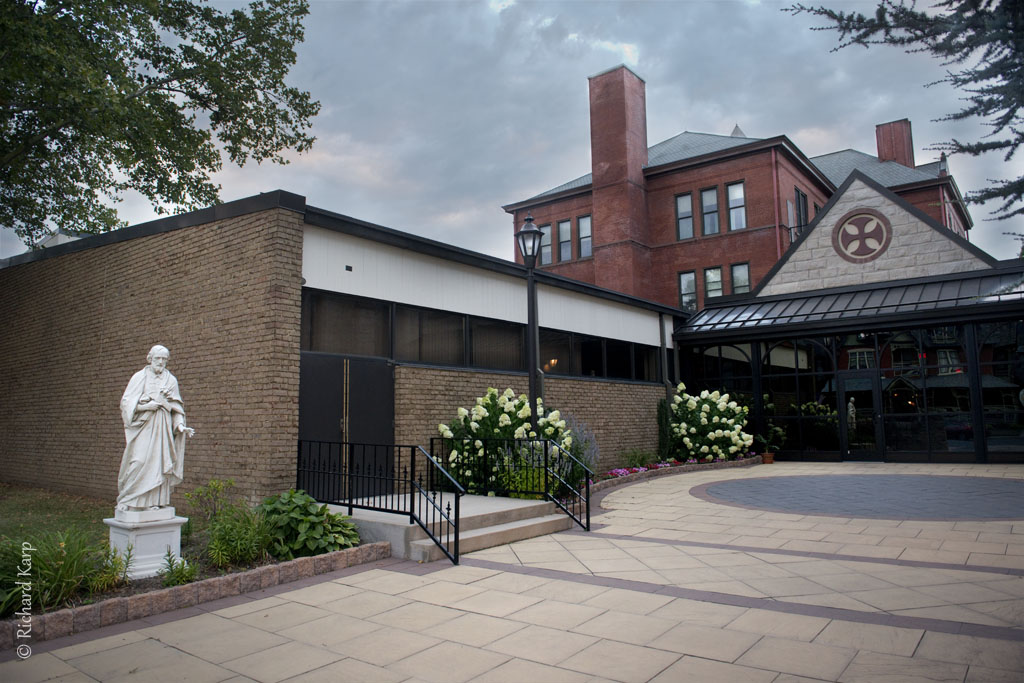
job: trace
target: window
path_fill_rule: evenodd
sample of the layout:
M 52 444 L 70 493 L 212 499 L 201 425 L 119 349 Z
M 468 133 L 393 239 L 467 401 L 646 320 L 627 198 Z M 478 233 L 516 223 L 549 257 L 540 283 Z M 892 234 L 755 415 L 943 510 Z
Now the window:
M 860 350 L 849 350 L 849 369 L 853 370 L 858 369 L 869 369 L 875 367 L 875 360 L 874 351 L 870 349 L 864 349 Z
M 677 235 L 677 239 L 682 240 L 694 237 L 693 226 L 692 195 L 689 193 L 676 196 Z
M 717 234 L 719 230 L 718 203 L 717 187 L 701 191 L 702 205 L 702 218 L 703 234 L 708 235 Z
M 470 318 L 472 366 L 505 370 L 524 370 L 526 365 L 524 351 L 525 325 L 480 318 Z
M 710 298 L 714 297 L 721 296 L 723 292 L 722 287 L 722 270 L 719 266 L 714 268 L 708 268 L 704 270 L 705 301 Z
M 732 293 L 735 294 L 746 293 L 750 291 L 749 264 L 744 263 L 740 264 L 732 264 L 731 271 Z
M 574 364 L 578 362 L 578 370 L 572 374 L 584 376 L 601 377 L 605 376 L 604 367 L 604 356 L 602 339 L 580 335 L 573 335 L 574 359 Z
M 938 363 L 939 367 L 938 374 L 942 375 L 951 374 L 962 373 L 963 371 L 960 361 L 959 354 L 956 349 L 942 348 L 937 350 Z
M 646 381 L 653 382 L 658 381 L 658 361 L 659 347 L 639 344 L 634 344 L 634 379 L 642 381 Z
M 729 214 L 729 230 L 735 230 L 745 229 L 746 225 L 744 182 L 727 185 L 727 194 Z
M 464 365 L 464 316 L 442 311 L 414 308 L 397 304 L 395 314 L 395 360 L 453 365 Z
M 820 212 L 821 210 L 819 206 L 815 203 L 813 205 L 814 214 L 810 217 L 812 218 L 816 217 Z
M 552 263 L 552 226 L 549 224 L 540 226 L 542 236 L 540 250 L 538 257 L 540 265 L 547 265 Z
M 560 262 L 570 261 L 572 257 L 571 230 L 571 220 L 558 221 L 559 259 Z
M 687 311 L 695 311 L 697 307 L 696 304 L 696 296 L 695 273 L 691 271 L 679 274 L 680 309 Z
M 360 299 L 326 292 L 316 292 L 305 290 L 304 295 L 302 329 L 303 350 L 342 354 L 388 357 L 390 353 L 390 305 L 386 302 Z
M 560 374 L 565 375 L 572 374 L 572 369 L 570 365 L 571 333 L 541 328 L 539 332 L 539 364 L 544 374 Z
M 607 377 L 621 379 L 632 379 L 632 345 L 628 342 L 613 340 L 609 339 L 605 341 L 606 347 Z
M 796 213 L 795 218 L 796 221 L 795 226 L 802 226 L 808 224 L 808 196 L 797 188 L 795 190 L 795 209 Z
M 592 251 L 591 216 L 583 216 L 577 218 L 578 252 L 578 258 L 582 259 L 592 257 Z

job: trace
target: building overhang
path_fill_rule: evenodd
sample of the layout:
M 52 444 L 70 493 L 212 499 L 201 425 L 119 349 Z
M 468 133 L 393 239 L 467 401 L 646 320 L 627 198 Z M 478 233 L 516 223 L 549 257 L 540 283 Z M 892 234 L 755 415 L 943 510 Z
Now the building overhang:
M 834 288 L 765 297 L 730 297 L 705 308 L 683 325 L 676 328 L 673 338 L 677 343 L 689 345 L 710 342 L 747 341 L 794 336 L 815 336 L 933 325 L 942 326 L 957 322 L 991 319 L 1008 316 L 1020 316 L 1024 302 L 1024 262 L 1007 260 L 990 269 L 849 287 Z

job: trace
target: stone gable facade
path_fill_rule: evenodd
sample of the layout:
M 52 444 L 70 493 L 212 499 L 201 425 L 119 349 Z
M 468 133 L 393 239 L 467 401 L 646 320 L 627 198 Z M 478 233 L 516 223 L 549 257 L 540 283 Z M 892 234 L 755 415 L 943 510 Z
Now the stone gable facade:
M 858 177 L 826 209 L 758 293 L 759 296 L 787 294 L 824 288 L 857 286 L 880 282 L 931 276 L 937 272 L 948 273 L 966 272 L 986 268 L 991 264 L 950 231 L 934 224 L 930 219 L 902 202 L 890 193 Z M 833 233 L 838 223 L 852 213 L 863 209 L 878 212 L 887 219 L 891 227 L 891 239 L 885 251 L 871 261 L 855 263 L 842 257 L 833 243 Z

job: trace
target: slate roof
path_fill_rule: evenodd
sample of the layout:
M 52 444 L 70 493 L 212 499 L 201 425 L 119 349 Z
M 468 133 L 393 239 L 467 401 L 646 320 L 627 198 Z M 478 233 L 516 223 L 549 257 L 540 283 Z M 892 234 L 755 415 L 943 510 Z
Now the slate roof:
M 700 156 L 760 141 L 760 138 L 738 137 L 692 132 L 686 131 L 648 148 L 648 162 L 644 168 L 649 168 Z M 525 201 L 541 198 L 589 185 L 592 181 L 592 174 L 589 173 L 580 177 L 534 196 Z
M 912 169 L 892 161 L 879 161 L 877 157 L 854 150 L 849 149 L 810 158 L 811 162 L 838 188 L 854 170 L 858 170 L 885 187 L 890 187 L 937 179 L 939 171 L 939 162 L 924 164 Z M 763 138 L 739 137 L 700 133 L 686 131 L 648 148 L 648 162 L 644 168 L 650 168 L 694 158 L 761 141 Z M 592 174 L 589 173 L 529 198 L 527 202 L 588 186 L 592 183 Z
M 924 181 L 933 180 L 938 177 L 938 162 L 910 168 L 893 161 L 880 161 L 877 157 L 854 150 L 849 149 L 815 157 L 810 159 L 835 186 L 840 186 L 854 170 L 858 170 L 885 187 L 891 187 Z

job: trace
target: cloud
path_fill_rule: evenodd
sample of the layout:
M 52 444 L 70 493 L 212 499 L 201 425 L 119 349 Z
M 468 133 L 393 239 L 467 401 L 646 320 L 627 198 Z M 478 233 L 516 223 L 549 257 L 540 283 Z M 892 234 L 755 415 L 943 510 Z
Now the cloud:
M 656 143 L 684 130 L 728 134 L 736 124 L 755 138 L 786 134 L 809 156 L 847 148 L 875 153 L 874 125 L 903 117 L 911 118 L 918 160 L 931 159 L 927 146 L 953 137 L 976 138 L 986 132 L 980 121 L 936 123 L 932 120 L 959 108 L 958 93 L 946 86 L 922 87 L 943 75 L 941 64 L 927 56 L 880 46 L 836 51 L 834 34 L 810 30 L 816 19 L 782 13 L 777 3 L 676 2 L 636 1 L 630 2 L 313 2 L 290 81 L 309 91 L 324 104 L 312 131 L 319 139 L 310 155 L 295 155 L 288 166 L 226 167 L 217 177 L 226 200 L 276 188 L 302 193 L 312 205 L 509 259 L 513 256 L 511 217 L 499 208 L 590 172 L 587 77 L 625 62 L 646 80 L 649 143 Z M 991 155 L 977 159 L 951 158 L 951 168 L 963 192 L 1021 171 Z M 985 223 L 986 209 L 975 206 L 972 241 L 997 254 L 1011 253 L 1013 241 L 1000 235 L 1021 225 Z M 144 202 L 126 202 L 125 216 L 134 223 L 152 217 Z M 836 7 L 865 7 L 836 0 Z

